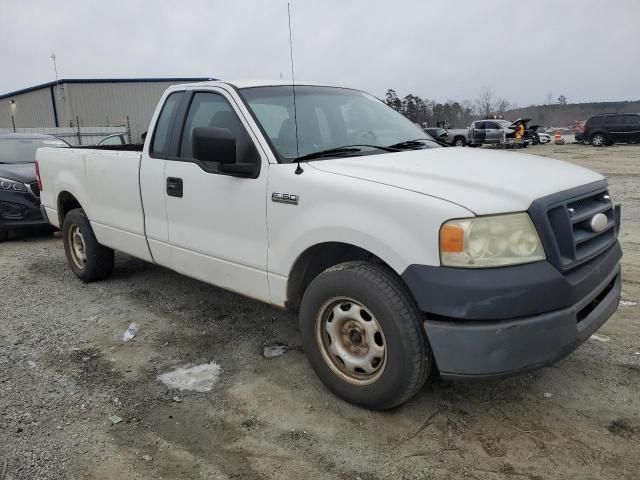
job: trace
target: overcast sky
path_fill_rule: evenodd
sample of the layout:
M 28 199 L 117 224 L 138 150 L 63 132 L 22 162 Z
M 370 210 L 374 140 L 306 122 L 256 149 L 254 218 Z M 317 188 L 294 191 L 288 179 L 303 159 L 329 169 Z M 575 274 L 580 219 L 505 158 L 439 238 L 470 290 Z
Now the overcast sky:
M 391 87 L 403 96 L 409 93 L 441 101 L 449 99 L 475 99 L 482 86 L 491 86 L 498 95 L 521 106 L 545 103 L 548 92 L 566 95 L 570 102 L 640 99 L 640 0 L 521 1 L 331 0 L 291 0 L 296 78 L 361 88 L 381 97 Z M 0 0 L 1 21 L 0 34 L 0 94 L 54 80 L 51 52 L 55 52 L 61 78 L 209 76 L 225 79 L 250 78 L 290 78 L 286 0 L 183 1 Z

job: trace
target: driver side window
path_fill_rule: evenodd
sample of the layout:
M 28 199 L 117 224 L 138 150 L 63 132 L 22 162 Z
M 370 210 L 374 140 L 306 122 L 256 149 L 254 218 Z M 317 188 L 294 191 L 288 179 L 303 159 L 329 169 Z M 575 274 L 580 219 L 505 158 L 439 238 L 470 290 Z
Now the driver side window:
M 202 127 L 224 128 L 230 130 L 236 140 L 236 155 L 240 163 L 259 163 L 260 157 L 246 129 L 228 101 L 220 94 L 209 92 L 197 92 L 193 96 L 185 122 L 182 134 L 179 154 L 180 158 L 187 160 L 193 159 L 193 132 L 195 128 Z

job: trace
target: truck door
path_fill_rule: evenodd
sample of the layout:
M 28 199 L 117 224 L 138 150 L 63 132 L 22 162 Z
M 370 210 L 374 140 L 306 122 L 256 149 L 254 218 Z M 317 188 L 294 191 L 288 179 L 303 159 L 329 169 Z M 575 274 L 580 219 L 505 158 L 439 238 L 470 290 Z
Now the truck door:
M 484 122 L 485 130 L 485 143 L 490 144 L 494 144 L 501 143 L 502 139 L 504 133 L 502 128 L 497 122 L 488 121 Z
M 185 91 L 176 91 L 168 94 L 161 103 L 161 110 L 154 115 L 151 123 L 154 127 L 154 131 L 149 133 L 142 156 L 140 170 L 140 188 L 143 206 L 145 225 L 145 234 L 154 262 L 164 266 L 171 267 L 171 251 L 169 244 L 168 228 L 165 195 L 165 175 L 166 159 L 170 153 L 170 146 L 175 120 L 179 107 L 185 95 Z
M 475 121 L 472 125 L 470 136 L 471 143 L 480 145 L 485 143 L 486 139 L 485 121 Z
M 265 301 L 269 301 L 267 277 L 267 240 L 266 207 L 268 160 L 257 146 L 257 140 L 245 117 L 239 114 L 235 102 L 223 89 L 187 92 L 180 108 L 185 114 L 179 114 L 174 127 L 175 157 L 167 157 L 164 175 L 169 244 L 171 249 L 171 268 L 194 278 Z M 235 137 L 237 154 L 241 162 L 257 162 L 261 167 L 257 178 L 244 178 L 220 172 L 216 160 L 204 162 L 193 158 L 193 130 L 198 127 L 211 127 L 229 129 Z

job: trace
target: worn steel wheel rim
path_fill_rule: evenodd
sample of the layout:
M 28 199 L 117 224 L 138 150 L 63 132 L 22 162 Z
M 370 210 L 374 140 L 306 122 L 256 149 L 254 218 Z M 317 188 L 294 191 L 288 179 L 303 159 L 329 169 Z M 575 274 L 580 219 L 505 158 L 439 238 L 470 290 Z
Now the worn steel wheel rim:
M 75 265 L 81 269 L 85 268 L 87 260 L 85 242 L 81 231 L 79 225 L 73 225 L 69 228 L 68 235 L 68 240 L 70 255 Z
M 336 297 L 327 301 L 320 309 L 316 319 L 316 340 L 325 361 L 332 371 L 347 382 L 358 385 L 367 385 L 376 382 L 384 372 L 387 358 L 386 340 L 382 330 L 374 315 L 363 304 L 347 297 Z

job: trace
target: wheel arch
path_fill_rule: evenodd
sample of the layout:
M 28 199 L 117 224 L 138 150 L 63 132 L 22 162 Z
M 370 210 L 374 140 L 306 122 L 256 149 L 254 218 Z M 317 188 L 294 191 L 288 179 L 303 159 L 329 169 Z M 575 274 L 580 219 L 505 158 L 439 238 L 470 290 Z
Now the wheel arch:
M 609 140 L 609 136 L 607 132 L 605 130 L 599 129 L 597 130 L 595 130 L 589 133 L 589 141 L 596 135 L 600 134 L 601 135 L 608 141 Z
M 69 211 L 76 208 L 82 208 L 81 204 L 73 194 L 65 190 L 60 192 L 57 199 L 57 203 L 58 217 L 60 228 L 62 228 L 64 218 Z
M 350 261 L 368 261 L 382 266 L 397 275 L 404 284 L 399 274 L 386 262 L 368 250 L 353 244 L 342 242 L 323 242 L 309 247 L 300 254 L 293 264 L 288 277 L 286 289 L 287 300 L 285 305 L 288 310 L 298 310 L 305 291 L 314 278 L 327 269 L 338 264 Z

